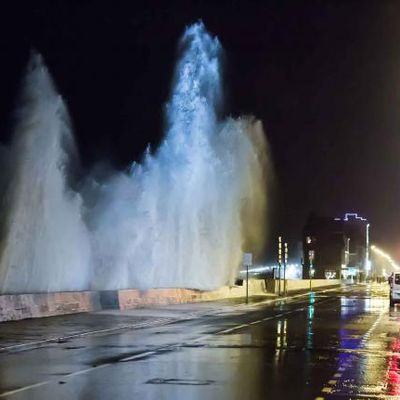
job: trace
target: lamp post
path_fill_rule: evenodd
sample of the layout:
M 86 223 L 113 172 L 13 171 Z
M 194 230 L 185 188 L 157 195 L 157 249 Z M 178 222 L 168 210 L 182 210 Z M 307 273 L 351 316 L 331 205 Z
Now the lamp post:
M 279 236 L 278 239 L 278 295 L 281 296 L 281 274 L 282 256 L 282 236 Z
M 288 259 L 288 245 L 286 241 L 284 244 L 284 278 L 283 276 L 284 282 L 284 294 L 285 296 L 287 291 L 286 276 L 286 270 Z
M 314 270 L 313 269 L 313 265 L 314 257 L 315 255 L 314 250 L 309 250 L 308 259 L 309 257 L 309 279 L 310 293 L 312 290 L 312 278 Z
M 368 222 L 366 225 L 366 243 L 365 262 L 365 268 L 366 276 L 370 275 L 371 273 L 371 265 L 369 257 L 369 231 L 370 225 Z

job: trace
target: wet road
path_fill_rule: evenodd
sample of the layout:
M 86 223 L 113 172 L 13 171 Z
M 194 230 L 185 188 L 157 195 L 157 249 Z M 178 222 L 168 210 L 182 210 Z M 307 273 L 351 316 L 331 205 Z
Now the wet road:
M 123 315 L 124 323 L 139 317 L 141 330 L 133 326 L 117 331 L 105 330 L 96 334 L 45 343 L 34 349 L 14 348 L 0 353 L 0 397 L 14 399 L 150 399 L 334 399 L 350 399 L 400 398 L 400 308 L 390 311 L 386 285 L 349 287 L 302 296 L 283 301 L 267 302 L 249 305 L 184 305 L 157 309 L 158 323 L 143 324 L 145 311 Z M 12 331 L 12 324 L 0 325 L 0 337 L 3 331 Z M 111 315 L 104 313 L 87 318 L 113 319 Z M 180 313 L 186 317 L 176 318 Z

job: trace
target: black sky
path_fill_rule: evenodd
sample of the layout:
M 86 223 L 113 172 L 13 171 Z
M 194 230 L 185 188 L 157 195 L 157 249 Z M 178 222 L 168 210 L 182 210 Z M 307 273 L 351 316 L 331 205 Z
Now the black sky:
M 68 103 L 83 164 L 89 170 L 97 161 L 105 159 L 120 169 L 139 157 L 148 143 L 156 146 L 161 139 L 163 106 L 168 98 L 178 39 L 187 25 L 201 18 L 212 33 L 218 36 L 225 50 L 226 113 L 235 115 L 252 113 L 263 121 L 273 156 L 278 184 L 274 211 L 275 219 L 273 232 L 281 231 L 293 242 L 300 238 L 301 228 L 310 211 L 335 216 L 351 211 L 359 212 L 371 221 L 373 239 L 394 252 L 400 259 L 400 1 L 299 1 L 130 1 L 17 1 L 0 4 L 0 137 L 3 143 L 9 140 L 12 118 L 21 79 L 31 47 L 42 53 L 60 91 Z

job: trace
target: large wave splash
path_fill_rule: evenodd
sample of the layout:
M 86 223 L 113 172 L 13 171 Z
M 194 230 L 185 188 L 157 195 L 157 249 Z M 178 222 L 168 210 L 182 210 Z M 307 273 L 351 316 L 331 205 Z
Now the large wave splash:
M 1 220 L 2 224 L 0 274 L 0 293 L 15 293 L 79 290 L 88 289 L 91 270 L 91 255 L 89 234 L 81 216 L 81 196 L 70 189 L 67 183 L 68 164 L 75 150 L 67 111 L 61 96 L 57 94 L 47 69 L 38 54 L 33 54 L 29 63 L 17 115 L 17 122 L 11 147 L 2 150 L 2 163 L 4 167 L 2 175 L 3 190 Z
M 202 23 L 197 23 L 186 29 L 180 43 L 181 56 L 176 68 L 171 99 L 166 108 L 166 138 L 154 155 L 148 149 L 141 163 L 134 163 L 128 172 L 116 173 L 104 183 L 90 181 L 90 201 L 94 205 L 89 214 L 89 226 L 92 233 L 93 256 L 96 270 L 92 286 L 97 289 L 168 287 L 185 287 L 203 289 L 217 288 L 232 281 L 236 275 L 243 250 L 258 251 L 264 239 L 266 200 L 266 143 L 261 123 L 251 118 L 245 118 L 220 120 L 217 112 L 221 103 L 221 46 L 218 40 L 210 36 Z
M 212 289 L 234 281 L 243 251 L 257 252 L 264 242 L 266 199 L 267 148 L 261 123 L 252 118 L 229 118 L 222 120 L 218 111 L 222 103 L 221 74 L 221 46 L 217 39 L 210 36 L 201 22 L 188 27 L 180 42 L 180 56 L 175 73 L 171 97 L 166 109 L 166 137 L 155 153 L 146 150 L 142 163 L 133 163 L 129 171 L 109 173 L 107 180 L 88 177 L 83 191 L 79 193 L 71 188 L 71 168 L 76 167 L 77 158 L 67 110 L 40 56 L 34 54 L 29 64 L 17 116 L 17 122 L 11 147 L 0 147 L 0 166 L 5 172 L 1 175 L 0 250 L 0 293 L 19 293 L 97 289 L 176 287 Z

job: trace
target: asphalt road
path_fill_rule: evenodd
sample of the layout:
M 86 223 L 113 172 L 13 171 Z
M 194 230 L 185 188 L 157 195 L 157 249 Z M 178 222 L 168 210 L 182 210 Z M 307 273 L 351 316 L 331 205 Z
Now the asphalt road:
M 45 327 L 38 322 L 0 323 L 0 397 L 14 399 L 44 400 L 81 399 L 138 399 L 143 400 L 248 399 L 351 399 L 400 398 L 400 308 L 390 311 L 387 285 L 350 287 L 300 296 L 282 301 L 271 301 L 246 305 L 223 303 L 214 303 L 173 306 L 149 310 L 138 310 L 126 313 L 105 313 L 48 319 Z M 66 337 L 57 341 L 45 340 L 63 331 L 67 331 Z M 95 334 L 79 333 L 76 328 L 86 324 L 86 332 L 97 330 Z

